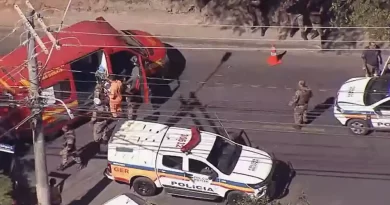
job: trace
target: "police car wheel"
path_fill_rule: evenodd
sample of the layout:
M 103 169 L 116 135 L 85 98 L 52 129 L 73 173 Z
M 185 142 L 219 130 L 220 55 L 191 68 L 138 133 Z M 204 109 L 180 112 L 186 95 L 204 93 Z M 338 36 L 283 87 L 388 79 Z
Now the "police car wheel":
M 367 122 L 363 120 L 359 119 L 353 119 L 349 121 L 348 122 L 348 126 L 350 130 L 350 132 L 356 135 L 367 135 L 369 131 L 369 126 Z
M 151 196 L 155 195 L 157 188 L 154 182 L 151 180 L 147 178 L 143 177 L 139 177 L 134 180 L 133 185 L 134 191 L 138 194 L 142 196 Z
M 228 193 L 227 198 L 227 203 L 225 204 L 230 205 L 238 205 L 241 200 L 243 200 L 244 196 L 244 193 L 237 191 L 232 191 Z

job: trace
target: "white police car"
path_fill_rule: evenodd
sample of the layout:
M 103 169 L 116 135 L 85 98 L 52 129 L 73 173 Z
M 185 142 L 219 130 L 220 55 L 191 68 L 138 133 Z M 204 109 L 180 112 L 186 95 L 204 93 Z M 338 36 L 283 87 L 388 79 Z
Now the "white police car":
M 343 125 L 348 126 L 352 133 L 358 135 L 365 135 L 376 129 L 390 130 L 390 77 L 388 74 L 388 68 L 382 70 L 381 77 L 365 77 L 353 78 L 347 81 L 343 84 L 338 92 L 334 107 L 334 115 Z
M 195 128 L 186 128 L 170 127 L 163 124 L 129 120 L 125 122 L 110 140 L 108 147 L 108 166 L 105 172 L 106 177 L 119 182 L 130 184 L 140 196 L 151 196 L 157 193 L 158 188 L 163 188 L 169 194 L 209 200 L 220 198 L 226 198 L 229 204 L 235 204 L 235 201 L 245 195 L 264 196 L 269 186 L 272 182 L 272 176 L 274 164 L 270 155 L 263 151 L 250 147 L 240 145 L 214 133 L 200 131 Z

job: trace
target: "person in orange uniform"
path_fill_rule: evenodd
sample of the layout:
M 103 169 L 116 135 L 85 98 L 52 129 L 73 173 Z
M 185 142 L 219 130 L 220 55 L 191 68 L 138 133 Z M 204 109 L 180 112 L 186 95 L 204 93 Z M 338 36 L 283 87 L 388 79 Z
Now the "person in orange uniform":
M 122 95 L 121 90 L 122 92 L 122 82 L 116 79 L 115 76 L 111 75 L 109 77 L 110 84 L 109 95 L 110 112 L 111 111 L 113 117 L 118 117 L 118 113 L 122 112 L 121 111 Z

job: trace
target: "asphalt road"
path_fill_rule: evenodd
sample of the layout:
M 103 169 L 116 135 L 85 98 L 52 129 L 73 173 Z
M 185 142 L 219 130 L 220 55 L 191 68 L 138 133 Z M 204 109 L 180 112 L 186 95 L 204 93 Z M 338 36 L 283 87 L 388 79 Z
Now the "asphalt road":
M 220 66 L 205 85 L 196 94 L 197 98 L 205 107 L 210 118 L 218 126 L 217 116 L 229 131 L 236 132 L 240 129 L 245 129 L 253 145 L 272 153 L 282 161 L 291 162 L 296 172 L 296 177 L 292 179 L 288 195 L 281 200 L 286 201 L 294 200 L 301 192 L 305 192 L 313 205 L 364 205 L 368 204 L 385 205 L 390 198 L 388 194 L 390 165 L 387 161 L 389 152 L 390 142 L 386 133 L 378 133 L 365 137 L 351 136 L 346 129 L 340 126 L 332 114 L 323 103 L 330 103 L 340 85 L 349 78 L 362 75 L 360 59 L 355 56 L 322 55 L 310 53 L 297 53 L 289 52 L 284 56 L 282 65 L 274 67 L 266 66 L 266 59 L 269 54 L 260 52 L 232 52 L 230 58 Z M 47 145 L 48 171 L 60 181 L 64 180 L 63 191 L 64 204 L 100 205 L 114 196 L 129 190 L 127 185 L 120 185 L 103 179 L 102 173 L 106 165 L 105 156 L 93 156 L 86 168 L 79 172 L 74 166 L 62 172 L 54 171 L 60 160 L 58 153 L 62 142 L 57 140 Z M 187 64 L 180 78 L 180 87 L 159 109 L 161 115 L 159 121 L 168 122 L 169 118 L 180 106 L 179 95 L 186 97 L 193 91 L 215 71 L 225 53 L 224 51 L 198 51 L 182 50 Z M 306 80 L 314 92 L 314 97 L 310 103 L 311 116 L 315 116 L 312 123 L 301 131 L 296 131 L 291 128 L 292 119 L 292 109 L 287 105 L 293 94 L 298 80 Z M 160 205 L 182 204 L 193 205 L 210 205 L 216 203 L 172 197 L 163 193 L 158 196 L 150 199 Z M 210 124 L 203 112 L 197 108 L 190 112 L 196 116 L 188 115 L 175 124 L 179 126 L 188 126 L 195 123 L 193 119 L 199 120 L 206 130 L 211 130 Z M 77 130 L 79 149 L 92 140 L 90 125 L 85 125 Z M 150 106 L 144 106 L 138 119 L 142 119 L 152 113 Z M 156 96 L 170 96 L 169 89 L 154 90 Z M 174 89 L 178 84 L 174 81 L 169 88 Z M 25 159 L 33 157 L 29 155 Z

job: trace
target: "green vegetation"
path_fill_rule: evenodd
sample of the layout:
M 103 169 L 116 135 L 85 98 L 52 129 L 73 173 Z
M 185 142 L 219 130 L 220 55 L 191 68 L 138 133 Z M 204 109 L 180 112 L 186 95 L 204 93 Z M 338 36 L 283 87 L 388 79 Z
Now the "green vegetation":
M 12 183 L 10 179 L 7 176 L 0 174 L 0 205 L 8 205 L 12 204 L 12 199 L 11 195 L 12 189 Z
M 237 202 L 237 205 L 284 205 L 284 203 L 282 203 L 276 200 L 271 201 L 264 197 L 260 198 L 247 196 Z M 298 198 L 298 199 L 293 202 L 288 203 L 288 205 L 310 205 L 310 202 L 309 202 L 305 193 L 302 193 Z
M 389 27 L 389 28 L 375 29 L 365 29 L 365 31 L 369 36 L 370 40 L 377 40 L 388 41 L 390 37 L 390 5 L 387 0 L 334 0 L 332 6 L 332 10 L 334 18 L 332 23 L 335 26 L 366 27 Z

